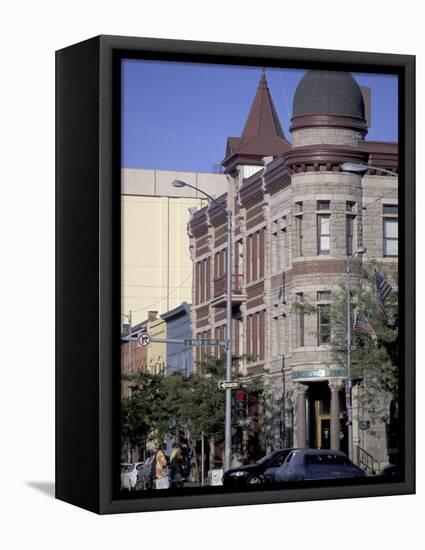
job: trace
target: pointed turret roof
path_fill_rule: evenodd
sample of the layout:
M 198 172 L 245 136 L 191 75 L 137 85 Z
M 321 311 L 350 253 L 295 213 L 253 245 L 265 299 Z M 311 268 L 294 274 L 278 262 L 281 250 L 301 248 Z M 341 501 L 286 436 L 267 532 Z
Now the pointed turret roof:
M 239 164 L 258 164 L 263 157 L 270 156 L 276 157 L 281 155 L 290 149 L 291 145 L 285 138 L 268 86 L 264 69 L 263 69 L 254 100 L 247 118 L 241 137 L 229 137 L 227 141 L 226 154 L 225 158 L 222 163 L 228 172 L 235 165 L 235 162 L 240 160 Z

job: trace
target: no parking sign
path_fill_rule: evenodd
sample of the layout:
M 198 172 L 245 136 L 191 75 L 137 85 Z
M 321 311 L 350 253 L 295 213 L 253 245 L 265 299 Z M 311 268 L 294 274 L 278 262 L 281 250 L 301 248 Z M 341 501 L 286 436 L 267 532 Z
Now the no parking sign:
M 145 347 L 151 344 L 151 337 L 147 332 L 143 332 L 139 334 L 137 341 L 139 346 L 141 347 Z

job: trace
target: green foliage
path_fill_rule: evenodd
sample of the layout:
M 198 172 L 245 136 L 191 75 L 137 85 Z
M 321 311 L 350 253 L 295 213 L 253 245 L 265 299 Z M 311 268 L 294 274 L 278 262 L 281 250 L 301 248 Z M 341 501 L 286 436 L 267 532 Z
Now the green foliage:
M 181 431 L 189 433 L 195 439 L 199 438 L 202 432 L 205 436 L 221 439 L 224 435 L 225 392 L 218 388 L 218 381 L 225 379 L 225 357 L 216 358 L 209 356 L 201 363 L 197 364 L 196 372 L 188 376 L 175 372 L 167 376 L 142 373 L 132 379 L 132 399 L 123 399 L 121 405 L 121 436 L 123 449 L 129 442 L 132 447 L 145 445 L 148 439 L 161 440 L 167 435 L 177 436 Z M 243 381 L 244 388 L 253 391 L 261 386 L 259 379 Z M 239 358 L 234 358 L 234 362 Z
M 354 323 L 355 314 L 360 313 L 366 318 L 378 337 L 376 345 L 366 330 L 352 329 L 352 379 L 361 379 L 366 397 L 371 397 L 378 392 L 388 391 L 396 398 L 398 393 L 398 370 L 399 346 L 398 323 L 398 294 L 394 289 L 385 301 L 385 306 L 388 316 L 388 320 L 384 319 L 378 304 L 373 269 L 363 269 L 357 278 L 353 277 L 351 297 L 352 309 L 352 327 Z M 341 363 L 346 364 L 347 335 L 347 297 L 345 285 L 341 285 L 340 289 L 333 293 L 331 311 L 332 340 L 336 360 Z M 387 269 L 386 278 L 390 276 Z
M 294 313 L 302 313 L 305 315 L 311 315 L 316 313 L 317 311 L 317 306 L 304 302 L 295 302 L 291 304 L 291 312 Z
M 157 431 L 164 422 L 163 412 L 157 405 L 164 400 L 164 389 L 163 389 L 160 376 L 147 373 L 141 373 L 131 381 L 132 399 L 125 398 L 121 400 L 121 438 L 123 448 L 129 442 L 132 447 L 143 446 L 152 431 Z

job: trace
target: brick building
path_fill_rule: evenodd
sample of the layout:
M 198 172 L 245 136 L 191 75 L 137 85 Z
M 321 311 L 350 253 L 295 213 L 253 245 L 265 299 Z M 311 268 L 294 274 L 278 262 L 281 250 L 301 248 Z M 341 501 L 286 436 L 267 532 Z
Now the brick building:
M 295 92 L 291 124 L 291 144 L 284 136 L 263 72 L 242 136 L 228 138 L 224 166 L 229 191 L 216 200 L 232 209 L 233 217 L 233 353 L 238 358 L 236 369 L 248 378 L 261 377 L 269 392 L 268 405 L 262 405 L 262 421 L 247 423 L 239 439 L 242 451 L 249 460 L 250 448 L 262 452 L 287 446 L 347 449 L 345 394 L 342 386 L 347 371 L 337 362 L 330 343 L 329 308 L 333 293 L 344 280 L 347 260 L 361 244 L 367 247 L 367 256 L 394 270 L 398 260 L 397 177 L 370 170 L 364 174 L 342 172 L 340 166 L 344 162 L 365 163 L 398 173 L 397 143 L 366 141 L 368 124 L 366 120 L 364 94 L 350 73 L 308 70 Z M 220 208 L 212 204 L 198 210 L 192 210 L 188 228 L 193 266 L 192 322 L 194 337 L 226 338 L 226 219 Z M 368 451 L 382 466 L 388 462 L 388 416 L 361 410 L 358 387 L 353 388 L 353 448 Z M 391 395 L 378 395 L 379 411 L 391 409 Z M 313 304 L 317 313 L 308 316 L 293 306 L 297 303 Z M 204 358 L 205 351 L 194 350 L 194 366 Z M 364 259 L 353 260 L 353 284 L 357 284 L 356 268 Z M 374 430 L 361 430 L 364 419 L 373 422 Z

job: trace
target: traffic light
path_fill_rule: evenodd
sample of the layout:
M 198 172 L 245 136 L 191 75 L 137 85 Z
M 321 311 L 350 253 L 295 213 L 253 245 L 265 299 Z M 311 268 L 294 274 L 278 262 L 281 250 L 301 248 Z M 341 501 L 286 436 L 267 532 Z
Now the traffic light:
M 235 418 L 236 420 L 240 420 L 246 417 L 246 393 L 240 390 L 235 392 L 235 399 L 236 403 Z

